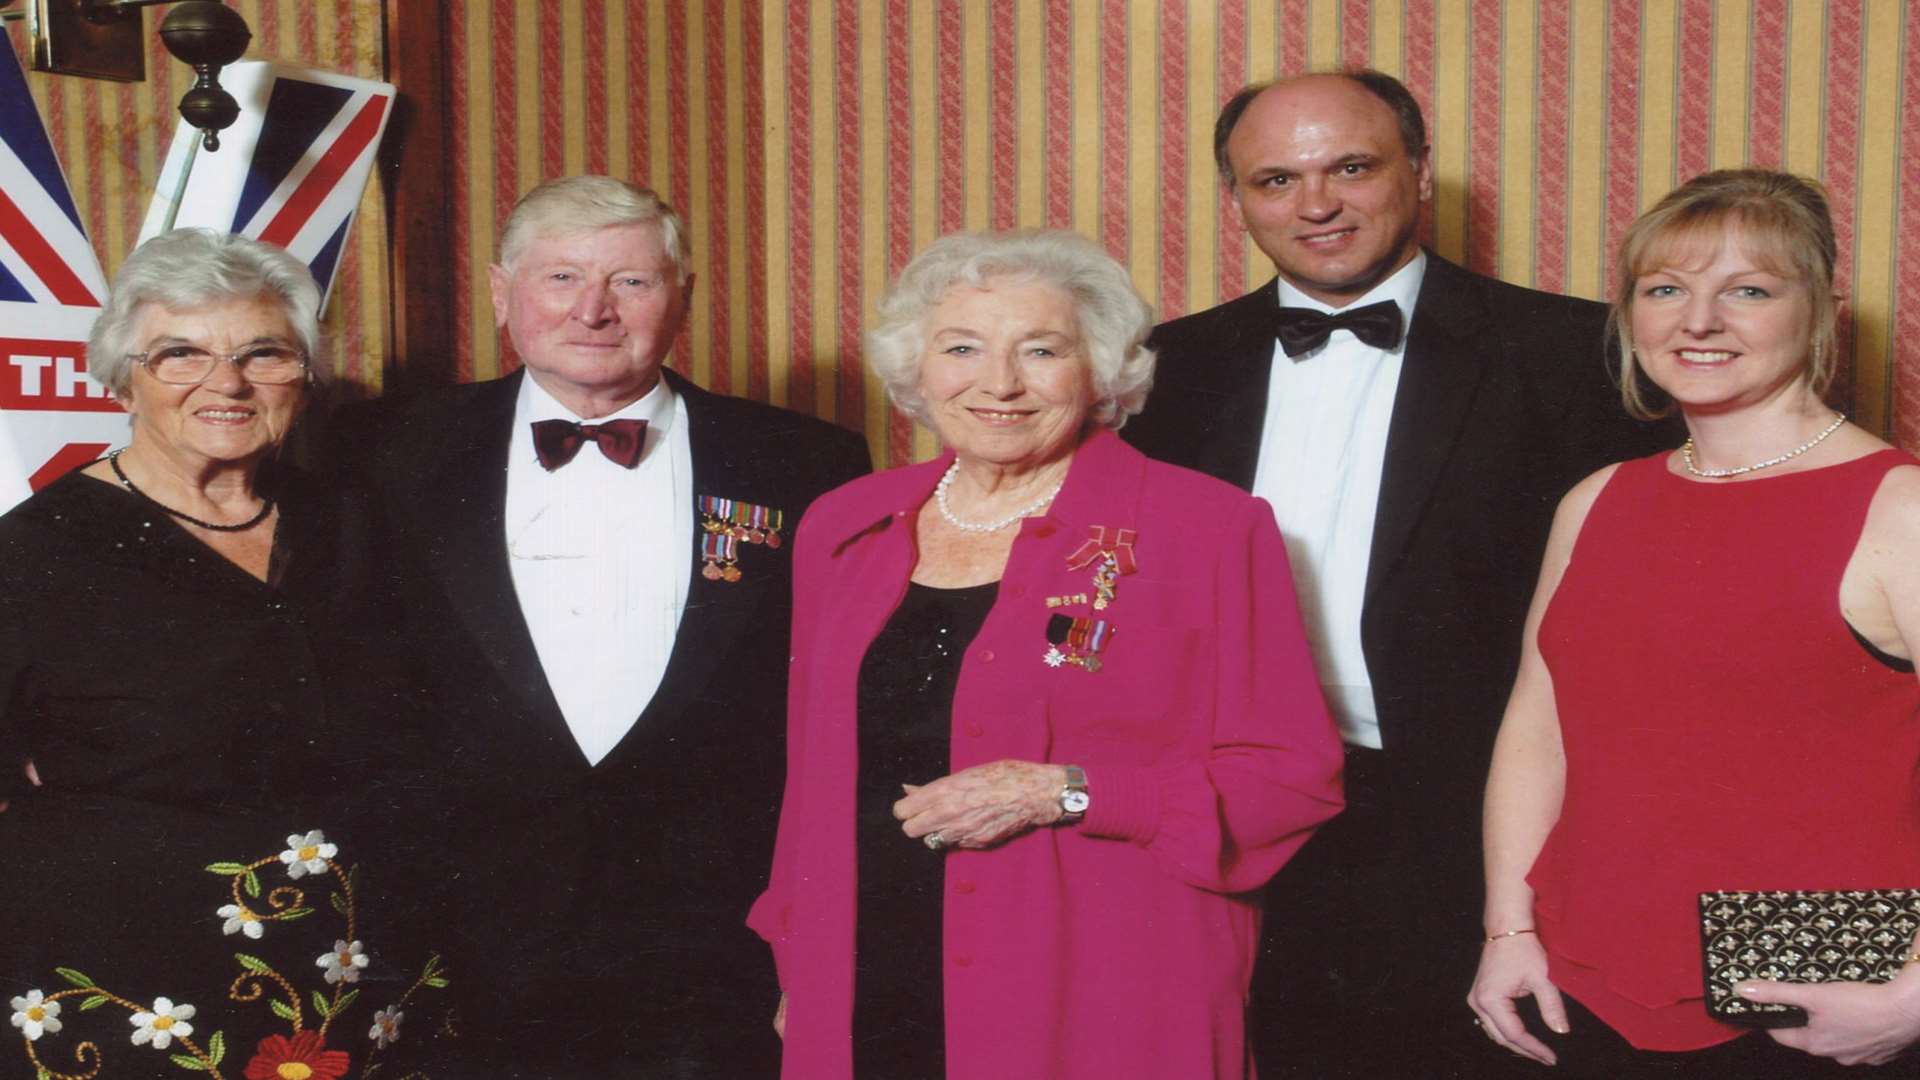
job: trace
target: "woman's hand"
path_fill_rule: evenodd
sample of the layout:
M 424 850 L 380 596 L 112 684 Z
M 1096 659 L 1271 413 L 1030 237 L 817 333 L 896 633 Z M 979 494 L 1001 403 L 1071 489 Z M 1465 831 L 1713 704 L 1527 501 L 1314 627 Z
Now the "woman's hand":
M 1520 997 L 1535 996 L 1543 1019 L 1552 1030 L 1563 1034 L 1569 1031 L 1564 1004 L 1557 989 L 1548 978 L 1546 953 L 1533 934 L 1498 937 L 1484 945 L 1478 971 L 1467 1001 L 1475 1013 L 1483 1033 L 1496 1044 L 1512 1052 L 1548 1065 L 1557 1064 L 1557 1057 L 1549 1047 L 1526 1031 L 1515 1003 Z
M 923 785 L 904 784 L 907 795 L 894 804 L 893 811 L 908 837 L 919 839 L 938 832 L 944 846 L 974 849 L 989 848 L 1036 827 L 1050 825 L 1063 815 L 1058 796 L 1067 783 L 1066 766 L 1004 760 L 971 767 Z
M 784 1041 L 784 1032 L 787 1014 L 787 994 L 783 991 L 780 996 L 772 1024 L 777 1035 Z
M 1803 1027 L 1769 1029 L 1768 1034 L 1778 1043 L 1846 1065 L 1880 1065 L 1891 1061 L 1920 1038 L 1920 972 L 1908 967 L 1907 973 L 1889 983 L 1836 982 L 1821 984 L 1794 984 L 1757 980 L 1740 983 L 1735 990 L 1750 1001 L 1798 1006 L 1808 1012 L 1808 1023 Z

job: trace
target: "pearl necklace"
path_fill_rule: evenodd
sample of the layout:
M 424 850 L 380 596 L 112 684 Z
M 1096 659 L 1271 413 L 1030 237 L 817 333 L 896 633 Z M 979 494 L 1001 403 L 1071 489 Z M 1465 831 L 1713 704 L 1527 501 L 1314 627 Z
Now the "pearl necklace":
M 1732 468 L 1712 469 L 1703 469 L 1696 467 L 1694 456 L 1694 440 L 1689 436 L 1680 449 L 1684 467 L 1693 476 L 1705 478 L 1725 478 L 1744 474 L 1778 465 L 1803 454 L 1815 447 L 1837 431 L 1846 421 L 1844 414 L 1836 413 L 1833 423 L 1809 441 L 1779 456 L 1750 465 Z
M 940 480 L 935 489 L 935 500 L 942 518 L 949 524 L 962 531 L 974 533 L 991 533 L 1001 530 L 1021 519 L 1038 512 L 1048 505 L 1058 494 L 1064 484 L 1057 484 L 1036 501 L 1000 520 L 988 523 L 976 523 L 962 520 L 951 511 L 948 501 L 948 491 L 960 468 L 960 464 L 957 459 Z

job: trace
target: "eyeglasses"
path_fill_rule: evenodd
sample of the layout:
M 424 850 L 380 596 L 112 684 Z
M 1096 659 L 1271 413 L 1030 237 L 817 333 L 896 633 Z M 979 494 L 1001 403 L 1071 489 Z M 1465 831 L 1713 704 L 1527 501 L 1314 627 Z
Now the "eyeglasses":
M 252 346 L 237 353 L 222 355 L 191 345 L 175 345 L 139 354 L 129 354 L 129 360 L 144 367 L 160 382 L 176 385 L 197 385 L 210 377 L 220 362 L 232 363 L 244 380 L 257 385 L 290 384 L 309 375 L 308 357 L 289 345 L 268 343 Z

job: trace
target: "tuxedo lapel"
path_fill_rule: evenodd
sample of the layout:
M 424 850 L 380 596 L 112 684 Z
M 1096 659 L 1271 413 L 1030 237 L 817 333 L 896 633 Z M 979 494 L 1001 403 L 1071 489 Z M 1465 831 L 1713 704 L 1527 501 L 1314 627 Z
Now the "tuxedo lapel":
M 1470 274 L 1430 253 L 1409 332 L 1387 440 L 1369 564 L 1366 597 L 1368 603 L 1405 547 L 1445 465 L 1467 431 L 1467 419 L 1486 368 L 1487 351 L 1497 347 L 1486 327 L 1491 313 Z
M 420 474 L 411 496 L 412 536 L 426 538 L 420 547 L 429 572 L 436 576 L 451 605 L 488 661 L 533 712 L 558 719 L 559 712 L 517 601 L 505 546 L 504 515 L 511 427 L 522 374 L 483 384 L 459 415 L 447 418 L 442 430 L 417 434 L 435 453 Z
M 602 764 L 611 764 L 660 738 L 673 736 L 679 715 L 702 696 L 723 658 L 731 654 L 738 639 L 756 626 L 758 617 L 774 595 L 784 596 L 791 585 L 785 564 L 790 549 L 762 550 L 742 543 L 743 555 L 765 555 L 765 559 L 742 558 L 743 577 L 739 581 L 711 580 L 698 571 L 705 565 L 700 556 L 701 517 L 695 503 L 693 557 L 685 571 L 689 576 L 687 599 L 660 685 L 633 728 Z M 756 453 L 779 452 L 778 447 L 763 447 L 753 431 L 744 431 L 717 412 L 722 400 L 669 371 L 667 380 L 686 405 L 694 491 L 688 496 L 714 495 L 751 501 L 767 497 L 753 487 L 746 459 Z M 792 541 L 798 515 L 787 515 L 782 532 L 783 541 Z M 769 569 L 778 559 L 779 572 Z
M 1198 438 L 1189 452 L 1170 455 L 1169 459 L 1251 490 L 1258 463 L 1273 362 L 1278 305 L 1276 284 L 1271 282 L 1226 304 L 1212 339 L 1183 367 L 1183 384 L 1192 396 L 1179 409 L 1182 431 L 1178 438 Z

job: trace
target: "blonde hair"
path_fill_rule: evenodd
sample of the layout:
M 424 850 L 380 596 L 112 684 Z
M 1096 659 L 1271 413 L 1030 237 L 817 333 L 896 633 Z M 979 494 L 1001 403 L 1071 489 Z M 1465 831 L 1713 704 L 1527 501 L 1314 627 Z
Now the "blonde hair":
M 503 227 L 499 263 L 510 272 L 525 249 L 538 240 L 557 235 L 638 224 L 658 224 L 665 253 L 675 266 L 679 284 L 685 285 L 691 269 L 686 226 L 674 209 L 649 188 L 604 175 L 581 175 L 550 180 L 532 189 L 518 201 Z
M 1839 309 L 1833 286 L 1838 254 L 1827 197 L 1819 182 L 1786 172 L 1758 169 L 1729 169 L 1703 173 L 1673 191 L 1633 223 L 1622 240 L 1617 266 L 1610 332 L 1619 344 L 1621 396 L 1627 411 L 1638 419 L 1655 419 L 1670 414 L 1673 405 L 1657 387 L 1649 389 L 1636 361 L 1630 328 L 1638 278 L 1668 264 L 1679 251 L 1717 248 L 1736 227 L 1744 233 L 1753 255 L 1771 271 L 1804 283 L 1812 305 L 1812 337 L 1804 372 L 1815 395 L 1823 395 L 1831 384 L 1839 361 L 1835 328 Z

